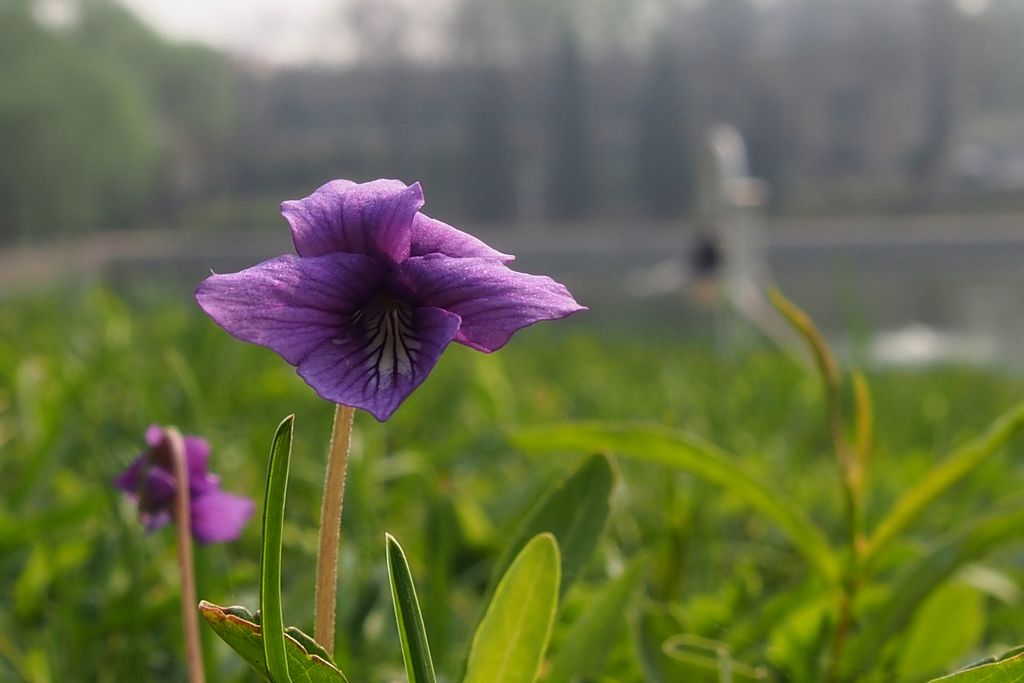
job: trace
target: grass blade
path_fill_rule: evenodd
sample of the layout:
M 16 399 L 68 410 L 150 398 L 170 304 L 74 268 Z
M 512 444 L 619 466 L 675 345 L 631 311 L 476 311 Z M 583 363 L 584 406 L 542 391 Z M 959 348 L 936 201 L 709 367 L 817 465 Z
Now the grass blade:
M 515 559 L 499 583 L 489 607 L 473 638 L 464 683 L 532 683 L 537 677 L 551 633 L 558 601 L 561 562 L 557 542 L 551 533 L 543 533 L 531 540 Z
M 414 584 L 404 552 L 395 538 L 386 534 L 386 553 L 389 577 L 399 635 L 409 683 L 434 683 L 435 675 L 428 641 Z
M 260 599 L 262 618 L 262 643 L 268 676 L 273 683 L 291 683 L 287 661 L 281 594 L 281 573 L 282 539 L 294 420 L 293 414 L 284 419 L 277 429 L 272 443 L 264 504 L 260 583 Z
M 1024 402 L 1000 417 L 981 435 L 961 447 L 935 467 L 919 482 L 904 494 L 893 506 L 890 512 L 879 524 L 870 539 L 863 559 L 866 566 L 870 565 L 895 537 L 909 526 L 928 506 L 982 463 L 997 452 L 1000 447 L 1024 428 Z
M 687 433 L 655 425 L 601 422 L 577 422 L 523 430 L 512 434 L 512 442 L 524 450 L 535 452 L 566 451 L 611 451 L 624 457 L 661 464 L 684 470 L 708 482 L 716 484 L 741 499 L 777 524 L 797 549 L 826 580 L 836 584 L 839 574 L 839 564 L 822 530 L 806 517 L 800 509 L 783 495 L 781 488 L 765 483 L 765 478 L 750 472 L 750 468 L 739 463 L 737 458 Z

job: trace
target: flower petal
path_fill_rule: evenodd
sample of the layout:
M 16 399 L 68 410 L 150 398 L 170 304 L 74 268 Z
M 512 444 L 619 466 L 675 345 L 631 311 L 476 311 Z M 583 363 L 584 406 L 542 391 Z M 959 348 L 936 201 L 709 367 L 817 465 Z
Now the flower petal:
M 191 502 L 191 524 L 193 536 L 200 543 L 208 543 L 229 541 L 238 538 L 244 526 L 255 510 L 255 504 L 249 498 L 215 490 L 193 498 Z
M 145 462 L 146 456 L 142 455 L 133 460 L 128 467 L 114 478 L 113 483 L 115 487 L 127 494 L 135 495 L 138 491 L 138 480 Z
M 409 394 L 424 381 L 447 345 L 454 337 L 461 321 L 457 315 L 437 308 L 414 308 L 399 302 L 390 302 L 392 307 L 371 304 L 350 322 L 346 329 L 308 354 L 296 370 L 323 399 L 364 409 L 381 421 L 386 420 Z
M 413 217 L 425 202 L 419 182 L 409 186 L 397 180 L 380 180 L 359 184 L 346 180 L 336 180 L 323 185 L 304 199 L 283 202 L 281 206 L 282 213 L 291 226 L 295 248 L 299 256 L 310 257 L 340 252 L 362 254 L 397 264 L 409 256 Z
M 150 424 L 145 433 L 145 439 L 148 445 L 155 448 L 163 443 L 165 435 L 165 431 L 162 426 L 155 424 Z
M 421 256 L 433 253 L 438 253 L 457 258 L 486 258 L 504 263 L 512 261 L 515 257 L 495 250 L 484 242 L 441 221 L 429 217 L 417 212 L 412 227 L 411 256 Z
M 140 508 L 155 509 L 170 504 L 174 497 L 176 488 L 174 477 L 153 462 L 148 452 L 139 456 L 119 475 L 114 480 L 115 487 L 123 491 L 139 504 Z
M 210 452 L 210 446 L 206 439 L 199 436 L 187 435 L 183 437 L 189 481 L 190 494 L 194 495 L 216 487 L 220 478 L 210 473 L 208 469 L 208 463 Z
M 140 512 L 140 520 L 148 533 L 154 532 L 168 525 L 172 520 L 172 512 L 168 509 L 159 509 L 151 512 L 143 511 Z
M 207 440 L 199 436 L 185 435 L 183 439 L 190 490 L 193 493 L 202 492 L 218 484 L 220 478 L 208 472 L 208 464 L 210 449 Z M 147 455 L 156 466 L 162 467 L 173 480 L 173 473 L 168 469 L 171 465 L 165 452 L 155 453 L 155 449 L 166 448 L 166 429 L 160 425 L 152 424 L 147 429 L 145 435 L 146 442 L 152 448 Z
M 455 341 L 485 352 L 492 352 L 504 345 L 515 331 L 538 321 L 559 319 L 586 308 L 578 304 L 564 286 L 547 277 L 516 272 L 497 262 L 478 258 L 452 258 L 438 254 L 410 258 L 399 266 L 392 279 L 392 286 L 404 295 L 425 305 L 438 307 L 460 315 L 462 322 Z
M 334 338 L 355 312 L 361 308 L 383 278 L 384 267 L 372 258 L 357 254 L 330 254 L 313 258 L 302 258 L 289 255 L 278 257 L 237 273 L 211 276 L 202 282 L 196 292 L 196 299 L 200 306 L 218 324 L 238 339 L 271 348 L 293 365 L 298 365 L 310 352 Z

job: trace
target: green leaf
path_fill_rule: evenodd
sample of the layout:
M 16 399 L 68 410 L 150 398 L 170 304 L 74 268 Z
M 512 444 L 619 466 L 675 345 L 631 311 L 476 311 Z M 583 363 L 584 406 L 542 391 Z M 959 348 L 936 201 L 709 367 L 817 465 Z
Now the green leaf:
M 1024 654 L 1020 654 L 1020 647 L 1011 651 L 1011 655 L 990 663 L 979 664 L 934 680 L 930 683 L 1024 683 Z
M 537 677 L 550 636 L 558 603 L 561 564 L 557 542 L 552 534 L 544 533 L 533 538 L 517 556 L 501 580 L 472 641 L 464 683 L 533 683 Z
M 613 647 L 619 630 L 625 626 L 623 617 L 627 611 L 630 599 L 645 566 L 642 557 L 634 560 L 621 576 L 603 586 L 589 603 L 586 613 L 570 627 L 564 642 L 553 659 L 544 683 L 570 683 L 574 677 L 597 680 L 603 672 L 607 655 Z
M 984 633 L 985 625 L 985 596 L 974 587 L 958 582 L 949 582 L 933 593 L 918 609 L 912 621 L 899 656 L 897 670 L 900 680 L 920 680 L 926 676 L 942 672 L 963 661 L 965 656 L 977 646 Z
M 298 642 L 306 652 L 312 655 L 317 655 L 326 661 L 333 662 L 333 659 L 326 649 L 318 643 L 312 637 L 293 626 L 289 626 L 285 628 L 285 634 L 290 636 Z
M 1000 447 L 1024 428 L 1024 402 L 1001 416 L 981 435 L 961 447 L 935 467 L 920 481 L 906 492 L 894 505 L 889 513 L 879 524 L 869 541 L 863 560 L 866 566 L 874 560 L 898 534 L 908 527 L 930 504 L 998 451 Z
M 868 627 L 851 644 L 844 659 L 856 668 L 874 660 L 887 639 L 907 625 L 917 609 L 938 587 L 965 565 L 978 559 L 1005 543 L 1019 541 L 1024 523 L 1024 508 L 967 524 L 917 562 L 906 568 L 890 589 L 891 597 L 875 617 L 864 622 Z
M 261 601 L 261 624 L 270 636 L 262 638 L 265 661 L 269 679 L 274 683 L 291 683 L 287 659 L 281 596 L 281 564 L 284 517 L 291 452 L 294 414 L 285 418 L 278 427 L 273 440 L 268 468 L 266 491 L 264 504 L 260 591 Z
M 198 605 L 201 614 L 214 631 L 246 661 L 261 676 L 266 677 L 266 673 L 261 626 L 230 612 L 225 608 L 203 601 Z M 290 635 L 284 635 L 284 641 L 288 667 L 293 679 L 299 683 L 347 683 L 346 677 L 329 659 L 325 659 L 322 655 L 308 650 L 296 639 Z
M 386 534 L 386 553 L 390 583 L 398 629 L 409 683 L 434 683 L 435 675 L 428 641 L 414 584 L 404 552 L 395 538 Z
M 561 594 L 564 594 L 592 553 L 602 533 L 609 514 L 611 493 L 614 485 L 614 474 L 608 458 L 602 455 L 595 455 L 588 458 L 569 476 L 549 489 L 527 515 L 498 560 L 491 582 L 492 587 L 505 572 L 516 555 L 537 534 L 548 532 L 554 535 L 558 543 L 562 564 Z
M 826 386 L 830 408 L 835 407 L 840 378 L 838 365 L 824 337 L 807 313 L 783 295 L 781 291 L 772 287 L 768 292 L 769 299 L 775 308 L 804 340 L 811 352 L 818 372 Z
M 783 495 L 781 487 L 772 485 L 736 457 L 690 434 L 656 425 L 589 421 L 563 424 L 522 430 L 512 435 L 513 442 L 522 449 L 535 452 L 609 450 L 624 457 L 647 461 L 682 469 L 708 482 L 716 484 L 742 500 L 778 525 L 794 545 L 820 574 L 832 583 L 837 583 L 839 575 L 839 564 L 822 530 L 806 517 L 800 508 Z

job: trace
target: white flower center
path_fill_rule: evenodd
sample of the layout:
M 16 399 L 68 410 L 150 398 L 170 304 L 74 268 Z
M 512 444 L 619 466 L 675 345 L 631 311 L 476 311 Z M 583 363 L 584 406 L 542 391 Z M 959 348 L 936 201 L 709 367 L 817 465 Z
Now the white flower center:
M 387 294 L 382 292 L 372 299 L 353 317 L 353 322 L 361 326 L 364 331 L 370 365 L 375 366 L 378 382 L 383 386 L 389 386 L 398 375 L 405 376 L 411 375 L 415 361 L 422 344 L 414 335 L 412 306 Z

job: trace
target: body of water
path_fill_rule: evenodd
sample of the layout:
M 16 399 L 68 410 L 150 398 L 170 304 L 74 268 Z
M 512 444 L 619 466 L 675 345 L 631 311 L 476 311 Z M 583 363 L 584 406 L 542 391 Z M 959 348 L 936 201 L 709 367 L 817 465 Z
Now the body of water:
M 735 293 L 736 285 L 759 288 L 772 282 L 808 311 L 837 343 L 869 337 L 883 344 L 878 357 L 891 360 L 937 357 L 1024 367 L 1024 215 L 865 217 L 774 221 L 753 226 L 756 244 L 742 255 L 740 273 L 733 254 L 724 252 L 718 293 Z M 709 333 L 707 307 L 695 302 L 689 254 L 693 239 L 689 226 L 664 224 L 628 226 L 605 224 L 491 227 L 473 231 L 503 251 L 517 254 L 516 269 L 552 275 L 565 283 L 593 310 L 579 324 L 601 325 L 625 334 L 655 329 L 689 336 Z M 292 249 L 285 226 L 275 231 L 157 231 L 105 233 L 69 243 L 0 251 L 0 288 L 9 296 L 51 283 L 101 279 L 120 289 L 154 284 L 187 297 L 196 283 L 212 270 L 227 273 Z M 754 262 L 756 272 L 742 273 Z

